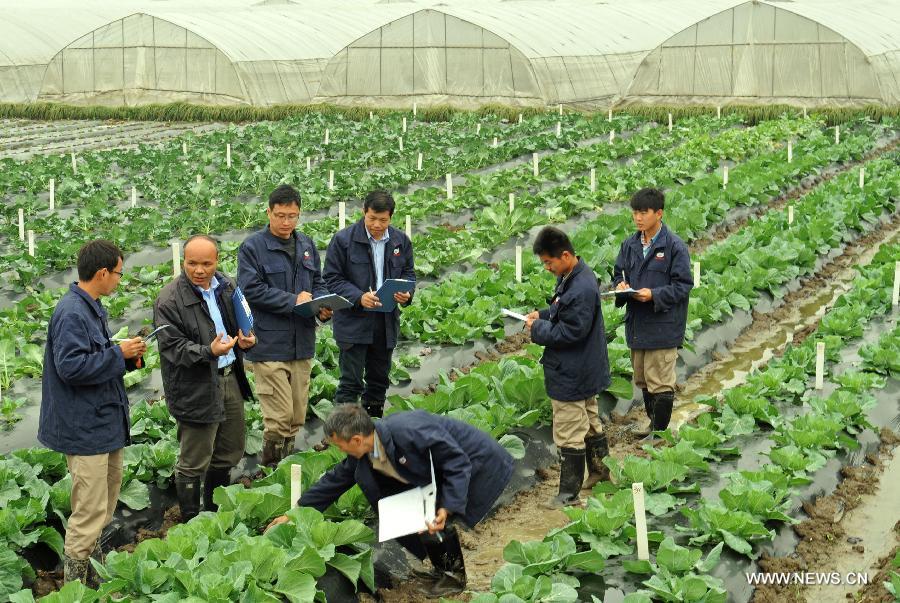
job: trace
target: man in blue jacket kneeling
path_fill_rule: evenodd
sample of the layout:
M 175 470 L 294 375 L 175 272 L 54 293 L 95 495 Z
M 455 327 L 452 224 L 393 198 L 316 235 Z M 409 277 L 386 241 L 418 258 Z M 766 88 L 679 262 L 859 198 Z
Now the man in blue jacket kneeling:
M 491 509 L 509 481 L 513 468 L 512 457 L 491 436 L 466 423 L 419 410 L 393 414 L 375 423 L 360 405 L 338 405 L 325 421 L 324 430 L 331 442 L 348 455 L 302 495 L 298 505 L 323 511 L 357 483 L 374 509 L 380 499 L 414 487 L 430 485 L 432 460 L 438 489 L 435 519 L 422 534 L 402 537 L 396 540 L 420 559 L 429 558 L 435 570 L 428 577 L 432 582 L 425 593 L 432 598 L 462 593 L 467 583 L 459 537 L 452 524 L 458 520 L 471 527 L 483 519 Z M 286 515 L 273 520 L 270 526 L 289 521 Z

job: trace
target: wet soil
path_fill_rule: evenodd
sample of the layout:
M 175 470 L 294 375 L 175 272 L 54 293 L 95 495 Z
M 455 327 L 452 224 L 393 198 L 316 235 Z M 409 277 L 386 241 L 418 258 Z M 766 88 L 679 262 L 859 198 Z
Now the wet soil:
M 171 527 L 181 523 L 180 507 L 176 506 L 172 506 L 165 511 L 163 517 L 163 522 L 159 530 L 154 530 L 143 528 L 137 530 L 135 541 L 121 546 L 116 549 L 119 551 L 133 553 L 139 543 L 149 539 L 158 538 L 164 538 Z
M 803 509 L 808 518 L 793 527 L 801 539 L 794 553 L 786 557 L 771 557 L 763 555 L 757 563 L 763 572 L 838 572 L 842 577 L 852 572 L 869 573 L 869 584 L 865 599 L 853 598 L 854 584 L 807 587 L 795 585 L 769 585 L 757 587 L 752 600 L 756 603 L 839 601 L 846 597 L 855 600 L 880 601 L 875 575 L 883 561 L 882 555 L 895 550 L 900 542 L 900 524 L 897 520 L 897 502 L 900 498 L 900 455 L 895 454 L 900 437 L 885 427 L 881 433 L 881 445 L 877 454 L 867 455 L 863 465 L 842 467 L 842 480 L 832 494 L 804 502 Z

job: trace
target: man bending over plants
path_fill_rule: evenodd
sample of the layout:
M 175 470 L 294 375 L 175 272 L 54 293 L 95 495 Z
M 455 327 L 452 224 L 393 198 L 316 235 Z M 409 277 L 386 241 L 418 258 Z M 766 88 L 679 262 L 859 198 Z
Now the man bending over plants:
M 98 586 L 98 578 L 89 561 L 90 556 L 102 562 L 100 534 L 113 517 L 121 487 L 123 471 L 123 449 L 129 442 L 129 404 L 123 380 L 125 372 L 138 368 L 140 359 L 147 349 L 142 337 L 130 338 L 116 344 L 111 341 L 106 312 L 99 298 L 110 295 L 119 285 L 123 268 L 123 254 L 116 245 L 107 240 L 96 240 L 83 245 L 78 254 L 78 280 L 60 300 L 51 316 L 45 349 L 38 440 L 46 447 L 66 455 L 67 466 L 72 478 L 71 511 L 66 528 L 64 548 L 64 579 L 66 583 L 77 580 L 92 587 Z
M 614 283 L 617 290 L 635 289 L 635 293 L 616 295 L 616 306 L 626 305 L 626 341 L 630 349 L 635 385 L 642 390 L 645 410 L 650 420 L 650 431 L 646 437 L 652 439 L 654 430 L 663 430 L 668 427 L 674 403 L 676 377 L 675 370 L 678 348 L 682 346 L 686 328 L 689 294 L 693 286 L 689 250 L 683 241 L 663 224 L 664 194 L 659 189 L 643 188 L 633 195 L 630 203 L 637 232 L 622 242 L 614 270 Z
M 601 460 L 608 454 L 608 445 L 599 416 L 596 396 L 607 388 L 611 382 L 603 316 L 601 311 L 599 287 L 594 272 L 578 257 L 568 236 L 558 228 L 548 226 L 539 231 L 532 248 L 548 271 L 557 276 L 557 283 L 548 308 L 528 314 L 525 326 L 531 333 L 532 341 L 545 347 L 541 362 L 544 368 L 545 386 L 553 407 L 553 437 L 561 458 L 559 493 L 544 505 L 551 509 L 578 503 L 579 490 L 609 478 L 608 470 Z M 588 479 L 584 480 L 586 463 L 589 470 Z
M 358 484 L 373 508 L 378 509 L 378 500 L 411 488 L 430 485 L 432 461 L 437 488 L 435 521 L 424 526 L 421 534 L 401 537 L 396 540 L 420 559 L 429 558 L 433 566 L 431 573 L 415 572 L 429 584 L 422 592 L 434 598 L 462 593 L 467 583 L 462 553 L 454 522 L 461 521 L 471 527 L 483 519 L 493 506 L 509 481 L 513 470 L 512 456 L 489 435 L 466 423 L 420 410 L 395 413 L 374 423 L 362 406 L 345 404 L 336 407 L 324 422 L 324 431 L 332 443 L 348 455 L 301 496 L 298 505 L 316 508 L 322 513 L 345 492 Z M 272 520 L 269 527 L 290 521 L 286 515 Z

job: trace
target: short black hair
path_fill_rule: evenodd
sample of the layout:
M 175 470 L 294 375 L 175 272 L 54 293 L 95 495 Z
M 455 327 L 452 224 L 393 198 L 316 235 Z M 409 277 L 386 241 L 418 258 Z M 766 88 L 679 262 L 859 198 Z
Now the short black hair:
M 324 434 L 328 437 L 335 436 L 347 442 L 355 435 L 369 436 L 374 430 L 374 423 L 364 408 L 356 403 L 337 404 L 324 422 Z
M 296 204 L 299 210 L 301 207 L 301 198 L 299 192 L 292 186 L 288 184 L 281 184 L 272 191 L 268 198 L 268 206 L 270 210 L 276 205 L 287 205 Z
M 574 247 L 568 236 L 561 229 L 551 226 L 547 226 L 540 230 L 536 237 L 532 247 L 533 253 L 539 256 L 546 255 L 555 258 L 561 257 L 563 252 L 567 251 L 575 255 Z
M 370 209 L 374 212 L 379 213 L 387 211 L 392 217 L 395 207 L 395 203 L 394 199 L 390 193 L 384 190 L 376 190 L 370 192 L 365 198 L 363 208 L 364 213 Z
M 182 249 L 182 255 L 183 255 L 188 245 L 193 241 L 199 239 L 205 240 L 213 244 L 216 248 L 216 252 L 217 258 L 219 251 L 219 245 L 217 240 L 211 236 L 204 234 L 196 234 L 189 237 L 184 243 Z
M 108 240 L 98 239 L 89 242 L 82 246 L 78 254 L 77 267 L 79 280 L 83 282 L 91 281 L 99 270 L 103 268 L 113 271 L 117 266 L 119 259 L 125 258 L 117 245 Z
M 664 194 L 661 190 L 654 188 L 643 188 L 635 193 L 631 198 L 630 203 L 632 210 L 643 211 L 649 209 L 655 211 L 664 209 L 665 203 L 665 198 Z

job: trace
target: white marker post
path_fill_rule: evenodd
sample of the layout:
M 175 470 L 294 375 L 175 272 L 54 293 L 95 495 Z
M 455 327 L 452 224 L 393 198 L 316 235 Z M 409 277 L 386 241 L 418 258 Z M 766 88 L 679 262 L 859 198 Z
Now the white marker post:
M 539 157 L 538 153 L 533 153 L 532 156 L 533 176 L 537 177 L 539 174 Z
M 515 245 L 515 274 L 516 282 L 521 283 L 522 281 L 522 253 L 523 249 L 521 245 Z
M 423 153 L 419 152 L 417 158 L 417 170 L 420 171 L 422 170 L 423 160 Z
M 407 237 L 411 240 L 412 236 L 412 231 L 411 216 L 407 215 L 405 218 L 405 229 Z
M 635 522 L 639 560 L 649 560 L 649 551 L 647 530 L 645 506 L 644 488 L 642 482 L 632 484 L 633 501 L 635 513 Z
M 328 189 L 329 190 L 333 190 L 334 188 L 334 170 L 329 170 Z
M 864 188 L 865 184 L 865 169 L 864 167 L 860 167 L 859 178 L 859 188 Z
M 806 119 L 808 115 L 807 114 L 807 109 L 805 106 L 803 109 L 803 118 Z
M 339 229 L 343 230 L 346 225 L 346 203 L 342 201 L 338 203 L 339 223 Z
M 608 122 L 612 122 L 613 112 L 611 108 L 608 111 Z
M 35 235 L 33 230 L 27 230 L 28 244 L 28 253 L 31 257 L 35 257 Z
M 77 166 L 76 156 L 74 152 L 71 152 L 71 163 L 73 174 L 77 174 L 78 173 Z
M 20 241 L 25 241 L 25 229 L 24 216 L 24 212 L 23 208 L 18 208 L 18 219 L 19 235 Z
M 789 204 L 788 209 L 788 224 L 790 225 L 793 223 L 794 219 L 794 206 Z
M 840 128 L 839 126 L 835 126 L 835 145 L 841 144 L 840 143 Z
M 556 125 L 556 136 L 559 137 L 561 136 L 561 123 L 559 120 Z
M 560 103 L 558 106 L 558 112 L 561 117 L 563 114 L 563 105 Z
M 668 113 L 668 131 L 671 135 L 673 128 L 673 117 L 671 113 Z
M 721 106 L 717 106 L 717 118 L 721 119 Z
M 202 183 L 202 176 L 199 174 L 197 174 L 196 177 L 196 182 L 198 185 Z
M 185 155 L 187 154 L 187 146 L 185 141 L 182 141 L 182 154 Z
M 824 386 L 824 374 L 825 352 L 825 342 L 818 342 L 816 346 L 815 381 L 815 389 L 822 390 Z
M 792 163 L 793 156 L 793 152 L 792 141 L 789 140 L 787 144 L 787 161 L 789 164 Z
M 611 146 L 614 142 L 615 138 L 615 131 L 614 129 L 610 131 L 609 138 L 609 143 Z
M 49 209 L 52 213 L 55 209 L 55 179 L 49 179 Z
M 590 172 L 590 192 L 595 194 L 596 190 L 596 168 L 591 167 Z
M 292 509 L 298 507 L 301 494 L 301 484 L 302 466 L 298 464 L 291 464 L 291 481 L 290 492 L 291 500 L 290 504 Z
M 402 120 L 402 132 L 405 133 L 406 133 L 407 129 L 407 121 L 406 117 L 403 117 Z
M 417 115 L 417 103 L 415 102 L 414 101 L 412 110 L 413 116 L 415 119 Z
M 306 160 L 306 171 L 309 172 L 311 171 L 311 161 L 312 161 L 311 157 L 307 157 Z
M 217 201 L 215 198 L 211 198 L 210 200 L 210 204 L 213 208 L 214 207 L 217 205 Z
M 226 147 L 226 164 L 227 168 L 231 168 L 232 166 L 231 153 L 231 144 L 227 142 Z
M 520 113 L 518 115 L 518 124 L 522 124 L 523 122 L 523 115 L 524 114 Z
M 401 136 L 402 137 L 398 137 L 399 145 L 399 151 L 402 152 L 404 151 L 403 137 Z
M 495 148 L 499 147 L 498 146 L 498 137 L 495 136 L 493 139 L 492 147 Z
M 892 297 L 892 309 L 896 310 L 900 304 L 900 261 L 895 262 L 895 271 L 893 288 Z
M 328 145 L 330 142 L 330 130 L 326 127 L 324 138 L 324 145 Z
M 476 135 L 480 135 L 481 129 L 481 124 L 480 122 L 476 124 Z
M 373 111 L 370 111 L 369 114 L 369 119 L 372 120 L 374 119 L 374 116 Z
M 509 212 L 511 213 L 514 211 L 515 207 L 515 194 L 511 192 L 510 191 L 508 198 Z
M 699 260 L 693 261 L 693 282 L 694 280 L 693 286 L 696 287 L 700 284 L 701 268 L 701 264 Z
M 448 200 L 453 198 L 453 191 L 452 174 L 448 172 L 445 177 L 446 181 L 446 195 Z
M 724 166 L 723 167 L 723 182 L 722 186 L 724 190 L 727 187 L 729 179 L 729 169 L 727 165 L 726 165 Z
M 136 189 L 133 185 L 131 188 L 131 206 L 132 208 L 136 207 L 137 201 L 137 193 Z
M 173 276 L 177 278 L 180 273 L 180 252 L 179 243 L 176 239 L 171 242 L 172 256 Z

